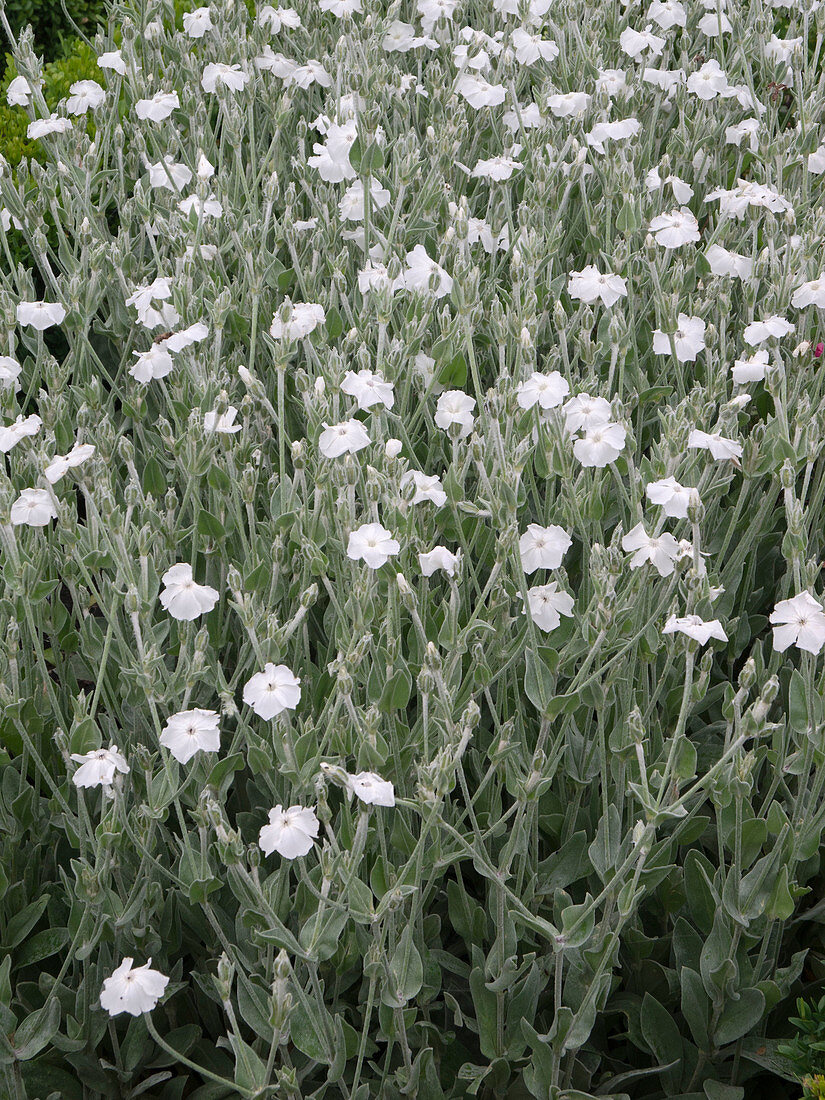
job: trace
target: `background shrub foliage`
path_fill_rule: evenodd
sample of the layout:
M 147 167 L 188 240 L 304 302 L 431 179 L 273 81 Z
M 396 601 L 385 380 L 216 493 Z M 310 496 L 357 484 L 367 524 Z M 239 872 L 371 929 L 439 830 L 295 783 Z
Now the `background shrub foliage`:
M 65 1098 L 250 1096 L 627 1098 L 730 1100 L 798 1094 L 798 1060 L 776 1046 L 798 992 L 822 988 L 821 845 L 825 783 L 821 659 L 773 648 L 768 618 L 777 601 L 819 585 L 825 523 L 824 376 L 814 357 L 819 311 L 790 309 L 792 288 L 820 273 L 822 186 L 806 160 L 820 142 L 822 13 L 791 12 L 786 33 L 812 40 L 812 53 L 797 58 L 790 98 L 770 94 L 787 67 L 765 55 L 774 13 L 758 2 L 727 7 L 735 32 L 709 40 L 690 5 L 687 28 L 670 30 L 660 66 L 695 71 L 709 55 L 766 106 L 756 149 L 724 143 L 730 103 L 656 90 L 618 47 L 621 30 L 646 23 L 638 8 L 561 1 L 542 21 L 561 56 L 533 68 L 501 59 L 488 79 L 543 109 L 543 125 L 520 133 L 519 170 L 500 183 L 467 174 L 510 146 L 500 107 L 475 110 L 454 89 L 453 47 L 465 22 L 491 33 L 517 24 L 478 4 L 435 27 L 440 49 L 388 54 L 380 45 L 392 18 L 418 22 L 413 5 L 373 6 L 346 22 L 299 1 L 304 28 L 283 32 L 275 47 L 332 73 L 331 86 L 290 87 L 253 63 L 271 37 L 240 4 L 214 0 L 215 31 L 196 41 L 182 36 L 179 10 L 136 2 L 116 4 L 98 54 L 122 42 L 127 76 L 94 70 L 107 102 L 0 179 L 2 206 L 24 226 L 0 232 L 0 349 L 20 359 L 22 389 L 3 388 L 4 422 L 36 411 L 44 429 L 9 452 L 0 477 L 3 594 L 0 600 L 0 887 L 0 1058 L 7 1096 Z M 624 452 L 607 468 L 581 467 L 558 420 L 518 406 L 515 386 L 535 369 L 561 371 L 574 392 L 604 395 L 628 434 Z M 363 239 L 338 214 L 344 188 L 306 164 L 325 114 L 343 121 L 348 93 L 364 97 L 348 162 L 390 190 L 389 206 L 367 211 Z M 546 635 L 524 613 L 519 537 L 530 523 L 563 525 L 574 541 L 554 579 L 575 598 L 575 615 Z M 644 486 L 669 474 L 700 491 L 702 507 L 667 527 L 694 547 L 670 576 L 631 567 L 620 541 L 639 521 L 658 522 Z M 168 377 L 141 385 L 127 369 L 152 342 L 125 299 L 158 276 L 169 277 L 180 326 L 206 322 L 210 339 L 179 354 Z M 584 138 L 608 106 L 599 92 L 583 121 L 548 114 L 547 95 L 593 89 L 599 69 L 621 66 L 634 90 L 621 109 L 643 121 L 639 135 L 601 155 Z M 357 275 L 378 243 L 394 276 L 420 243 L 455 279 L 451 295 L 361 292 Z M 99 1005 L 100 985 L 126 955 L 172 978 L 151 1019 L 109 1018 Z M 692 182 L 702 242 L 669 253 L 648 238 L 648 224 L 671 201 L 642 183 L 653 166 Z M 9 526 L 10 503 L 78 438 L 96 445 L 95 457 L 56 485 L 58 520 L 42 529 Z M 796 332 L 771 348 L 773 368 L 743 406 L 729 372 L 747 322 L 775 313 L 791 316 Z M 256 840 L 272 805 L 316 805 L 322 836 L 304 860 L 263 857 Z M 180 767 L 157 742 L 166 717 L 190 706 L 221 711 L 221 752 Z M 241 702 L 242 685 L 268 661 L 285 663 L 302 679 L 299 709 L 266 723 Z M 158 604 L 161 574 L 181 560 L 221 594 L 218 607 L 196 623 L 176 622 Z M 168 156 L 196 171 L 201 152 L 217 170 L 183 191 L 221 202 L 220 218 L 181 212 L 177 191 L 149 187 L 146 167 Z M 726 219 L 703 196 L 740 178 L 777 187 L 794 206 L 795 220 L 761 209 Z M 131 765 L 111 796 L 73 786 L 71 754 L 116 743 Z M 364 807 L 323 775 L 321 763 L 379 772 L 396 786 L 395 808 Z M 591 263 L 626 277 L 629 296 L 611 310 L 570 298 L 568 274 Z M 694 363 L 652 354 L 651 330 L 674 331 L 679 310 L 705 318 L 707 348 Z M 400 540 L 401 553 L 375 572 L 345 554 L 350 530 L 377 518 Z M 395 385 L 395 405 L 358 414 L 339 386 L 346 370 L 377 369 Z M 299 342 L 273 340 L 267 329 L 285 299 L 322 304 L 326 322 Z M 438 388 L 463 389 L 476 399 L 474 433 L 459 440 L 434 424 Z M 370 433 L 369 449 L 331 460 L 318 450 L 322 427 L 357 415 Z M 661 633 L 668 615 L 688 610 L 722 622 L 729 640 L 705 647 Z M 16 304 L 42 298 L 65 303 L 66 321 L 42 335 L 16 325 Z M 47 107 L 93 69 L 81 45 L 62 69 L 42 69 Z M 751 280 L 713 276 L 703 253 L 712 240 L 756 260 Z M 717 461 L 685 444 L 694 427 L 742 441 L 741 461 Z M 463 552 L 459 575 L 422 577 L 417 554 L 440 543 Z M 400 476 L 409 468 L 441 476 L 446 502 L 413 504 Z M 202 90 L 205 64 L 242 64 L 251 81 L 242 92 Z M 174 88 L 182 105 L 164 125 L 139 122 L 135 101 Z M 509 246 L 489 253 L 468 242 L 467 212 L 509 232 Z M 203 414 L 238 406 L 238 435 L 206 433 Z M 33 82 L 40 67 L 24 35 L 14 65 Z

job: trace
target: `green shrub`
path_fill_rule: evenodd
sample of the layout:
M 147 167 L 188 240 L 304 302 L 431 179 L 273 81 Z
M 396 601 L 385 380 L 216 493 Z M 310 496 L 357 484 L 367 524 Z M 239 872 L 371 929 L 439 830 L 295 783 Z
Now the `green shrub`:
M 32 25 L 37 49 L 47 60 L 56 59 L 66 51 L 67 45 L 71 48 L 71 39 L 76 33 L 75 27 L 88 32 L 102 19 L 105 7 L 104 0 L 24 0 L 6 0 L 5 11 L 12 31 L 16 34 L 28 24 Z
M 6 100 L 6 91 L 12 79 L 18 74 L 12 58 L 8 55 L 5 73 L 0 84 L 0 154 L 15 168 L 23 157 L 29 157 L 43 162 L 42 150 L 38 142 L 29 140 L 26 136 L 28 116 L 23 107 L 8 107 Z M 65 57 L 45 64 L 43 93 L 50 111 L 54 109 L 60 100 L 68 96 L 70 86 L 77 81 L 85 79 L 99 79 L 100 73 L 94 52 L 83 40 L 74 40 Z

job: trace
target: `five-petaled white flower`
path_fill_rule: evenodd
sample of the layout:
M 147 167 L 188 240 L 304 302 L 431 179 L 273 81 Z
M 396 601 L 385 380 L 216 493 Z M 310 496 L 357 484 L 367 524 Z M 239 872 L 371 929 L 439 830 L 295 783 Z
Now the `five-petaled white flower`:
M 670 354 L 673 346 L 678 362 L 694 362 L 698 354 L 705 349 L 705 334 L 706 326 L 704 320 L 698 317 L 694 317 L 679 313 L 678 318 L 678 326 L 675 332 L 671 335 L 657 329 L 653 332 L 653 350 L 655 354 Z
M 408 290 L 431 294 L 437 298 L 443 297 L 451 292 L 453 285 L 453 279 L 437 262 L 429 257 L 423 245 L 418 245 L 411 251 L 406 254 L 406 268 L 402 273 L 403 285 Z
M 394 403 L 393 385 L 384 379 L 383 375 L 367 369 L 362 369 L 357 372 L 347 371 L 341 383 L 341 390 L 350 396 L 354 397 L 360 410 L 366 410 L 377 404 L 382 404 L 388 408 L 392 408 Z
M 353 454 L 369 445 L 370 438 L 363 424 L 358 419 L 352 419 L 331 426 L 324 423 L 322 432 L 319 438 L 319 448 L 323 456 L 329 458 L 335 458 L 347 453 Z
M 675 249 L 686 243 L 691 243 L 700 240 L 700 234 L 697 220 L 689 208 L 683 207 L 666 214 L 660 215 L 652 219 L 649 228 L 657 243 L 668 249 Z
M 626 429 L 619 424 L 611 422 L 586 429 L 584 436 L 576 440 L 573 445 L 573 454 L 584 467 L 603 468 L 618 458 L 624 448 L 626 441 Z
M 773 627 L 773 639 L 774 649 L 778 652 L 783 652 L 792 644 L 812 654 L 818 654 L 825 643 L 825 610 L 810 592 L 806 590 L 791 598 L 778 602 L 769 619 Z
M 94 110 L 104 102 L 106 95 L 105 89 L 95 81 L 89 80 L 81 80 L 72 84 L 70 88 L 70 96 L 66 104 L 66 108 L 69 114 L 76 115 L 86 114 L 89 110 Z
M 348 777 L 350 789 L 363 803 L 385 807 L 392 807 L 396 804 L 393 784 L 374 772 L 363 771 Z
M 118 746 L 113 743 L 109 749 L 102 748 L 90 751 L 84 754 L 73 753 L 70 758 L 81 765 L 74 773 L 72 777 L 73 783 L 79 788 L 88 788 L 96 786 L 110 787 L 114 782 L 116 773 L 126 774 L 131 770 L 125 758 L 118 750 Z
M 588 304 L 600 300 L 607 307 L 611 307 L 621 298 L 627 296 L 627 286 L 624 278 L 613 273 L 600 273 L 594 265 L 588 265 L 580 271 L 574 271 L 570 273 L 568 285 L 568 292 L 571 298 L 583 301 Z
M 210 63 L 205 66 L 202 76 L 201 84 L 204 90 L 209 93 L 216 93 L 219 85 L 225 87 L 234 92 L 242 90 L 250 80 L 249 75 L 242 71 L 240 64 Z
M 215 711 L 197 708 L 190 710 L 182 711 L 168 718 L 159 739 L 161 745 L 167 748 L 178 762 L 185 764 L 199 751 L 208 752 L 218 752 L 220 747 L 219 716 Z
M 113 1017 L 125 1012 L 135 1017 L 154 1009 L 167 987 L 169 979 L 160 972 L 150 968 L 151 957 L 144 966 L 133 968 L 133 959 L 127 956 L 109 978 L 104 980 L 103 986 L 100 996 L 100 1005 Z
M 12 526 L 23 525 L 35 527 L 46 526 L 52 518 L 57 518 L 57 510 L 52 495 L 45 489 L 28 488 L 23 490 L 13 503 L 10 510 L 10 518 Z
M 25 417 L 21 413 L 12 424 L 0 426 L 0 452 L 7 453 L 24 438 L 36 435 L 42 426 L 42 418 L 36 414 L 31 414 Z
M 460 552 L 454 553 L 443 546 L 437 546 L 428 552 L 419 552 L 418 557 L 422 575 L 429 577 L 433 575 L 436 570 L 441 570 L 451 577 L 455 575 L 460 563 Z
M 23 302 L 18 304 L 16 313 L 18 322 L 21 326 L 29 326 L 39 331 L 43 331 L 55 325 L 62 323 L 66 315 L 66 311 L 61 304 L 41 301 Z
M 47 479 L 51 484 L 55 484 L 67 473 L 69 469 L 78 467 L 90 458 L 95 452 L 95 445 L 76 443 L 66 455 L 62 456 L 58 455 L 53 458 L 46 467 L 44 472 Z
M 273 338 L 278 339 L 296 340 L 306 337 L 325 321 L 325 311 L 321 305 L 314 303 L 295 303 L 289 310 L 285 320 L 282 316 L 282 310 L 273 317 L 270 333 Z
M 541 586 L 535 586 L 527 590 L 529 610 L 533 621 L 543 632 L 550 632 L 560 625 L 562 615 L 569 617 L 573 616 L 574 599 L 569 593 L 559 590 L 557 582 L 553 581 Z
M 662 631 L 663 635 L 679 632 L 684 634 L 701 645 L 707 644 L 711 637 L 721 641 L 727 641 L 727 635 L 718 620 L 703 621 L 700 616 L 693 614 L 683 617 L 671 616 L 667 621 Z
M 675 571 L 675 562 L 681 553 L 679 543 L 671 533 L 664 532 L 657 536 L 650 536 L 645 529 L 644 524 L 640 522 L 623 536 L 621 545 L 624 550 L 633 553 L 630 563 L 631 570 L 638 568 L 649 562 L 655 566 L 661 576 L 669 576 Z
M 437 426 L 447 431 L 455 424 L 460 426 L 458 438 L 464 438 L 469 435 L 472 430 L 474 422 L 473 411 L 476 403 L 474 398 L 459 390 L 449 390 L 440 394 L 438 400 L 434 419 Z
M 300 680 L 286 665 L 267 662 L 263 671 L 254 674 L 244 686 L 243 701 L 250 706 L 257 715 L 267 720 L 274 718 L 285 710 L 295 710 L 301 698 Z
M 438 507 L 442 507 L 447 501 L 447 495 L 438 476 L 434 475 L 429 476 L 415 470 L 409 470 L 401 478 L 399 485 L 403 488 L 412 483 L 415 487 L 412 502 L 414 504 L 430 501 Z
M 347 556 L 352 560 L 363 560 L 369 568 L 376 569 L 382 566 L 393 556 L 400 552 L 400 543 L 379 523 L 366 523 L 350 533 L 347 546 Z
M 529 409 L 538 404 L 541 409 L 548 410 L 559 406 L 569 394 L 570 390 L 569 384 L 559 372 L 554 370 L 547 374 L 535 372 L 525 381 L 519 384 L 517 391 L 517 404 L 524 409 Z
M 771 338 L 780 338 L 794 331 L 794 326 L 784 318 L 778 315 L 773 315 L 763 320 L 751 322 L 744 330 L 744 339 L 750 345 L 755 347 Z
M 275 851 L 285 859 L 293 859 L 307 855 L 319 834 L 320 824 L 313 808 L 306 808 L 296 805 L 285 808 L 279 804 L 269 811 L 269 823 L 260 829 L 258 843 L 263 852 L 268 855 Z
M 553 569 L 560 567 L 563 558 L 572 543 L 572 537 L 561 527 L 555 524 L 545 527 L 531 522 L 519 541 L 519 549 L 523 569 L 526 574 L 531 574 L 542 568 Z
M 220 599 L 218 591 L 207 585 L 201 585 L 195 582 L 191 565 L 182 563 L 175 565 L 164 573 L 162 580 L 165 587 L 159 597 L 162 606 L 177 620 L 191 621 L 212 610 Z
M 688 506 L 694 498 L 698 503 L 699 495 L 696 489 L 683 486 L 671 476 L 648 484 L 646 488 L 646 494 L 651 503 L 662 507 L 665 515 L 672 518 L 688 518 Z
M 744 451 L 742 445 L 736 441 L 722 436 L 717 433 L 708 433 L 695 429 L 690 432 L 687 444 L 688 448 L 695 449 L 704 449 L 709 450 L 714 460 L 739 459 Z
M 144 121 L 161 122 L 170 116 L 174 110 L 180 107 L 179 97 L 177 92 L 166 93 L 160 92 L 153 97 L 136 101 L 135 111 L 139 120 Z

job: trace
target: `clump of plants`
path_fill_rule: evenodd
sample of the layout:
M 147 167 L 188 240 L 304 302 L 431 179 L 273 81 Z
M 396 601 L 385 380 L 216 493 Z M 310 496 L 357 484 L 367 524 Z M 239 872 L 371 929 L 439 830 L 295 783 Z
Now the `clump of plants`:
M 743 1100 L 816 1088 L 810 1041 L 779 1049 L 794 998 L 824 978 L 816 916 L 825 805 L 823 540 L 825 517 L 821 57 L 825 8 L 653 1 L 650 5 L 438 0 L 301 0 L 292 7 L 121 0 L 56 101 L 28 33 L 13 38 L 15 74 L 3 92 L 44 159 L 0 168 L 0 542 L 0 1068 L 9 1097 L 267 1097 Z

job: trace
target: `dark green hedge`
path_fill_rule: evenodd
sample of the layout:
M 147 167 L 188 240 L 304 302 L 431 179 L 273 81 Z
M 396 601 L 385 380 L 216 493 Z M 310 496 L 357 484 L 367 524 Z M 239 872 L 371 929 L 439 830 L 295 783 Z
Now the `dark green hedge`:
M 32 24 L 37 51 L 48 61 L 56 59 L 64 55 L 71 46 L 71 40 L 76 34 L 75 26 L 87 34 L 93 31 L 96 24 L 102 19 L 105 8 L 105 0 L 6 0 L 5 9 L 12 31 L 16 34 L 28 24 Z

